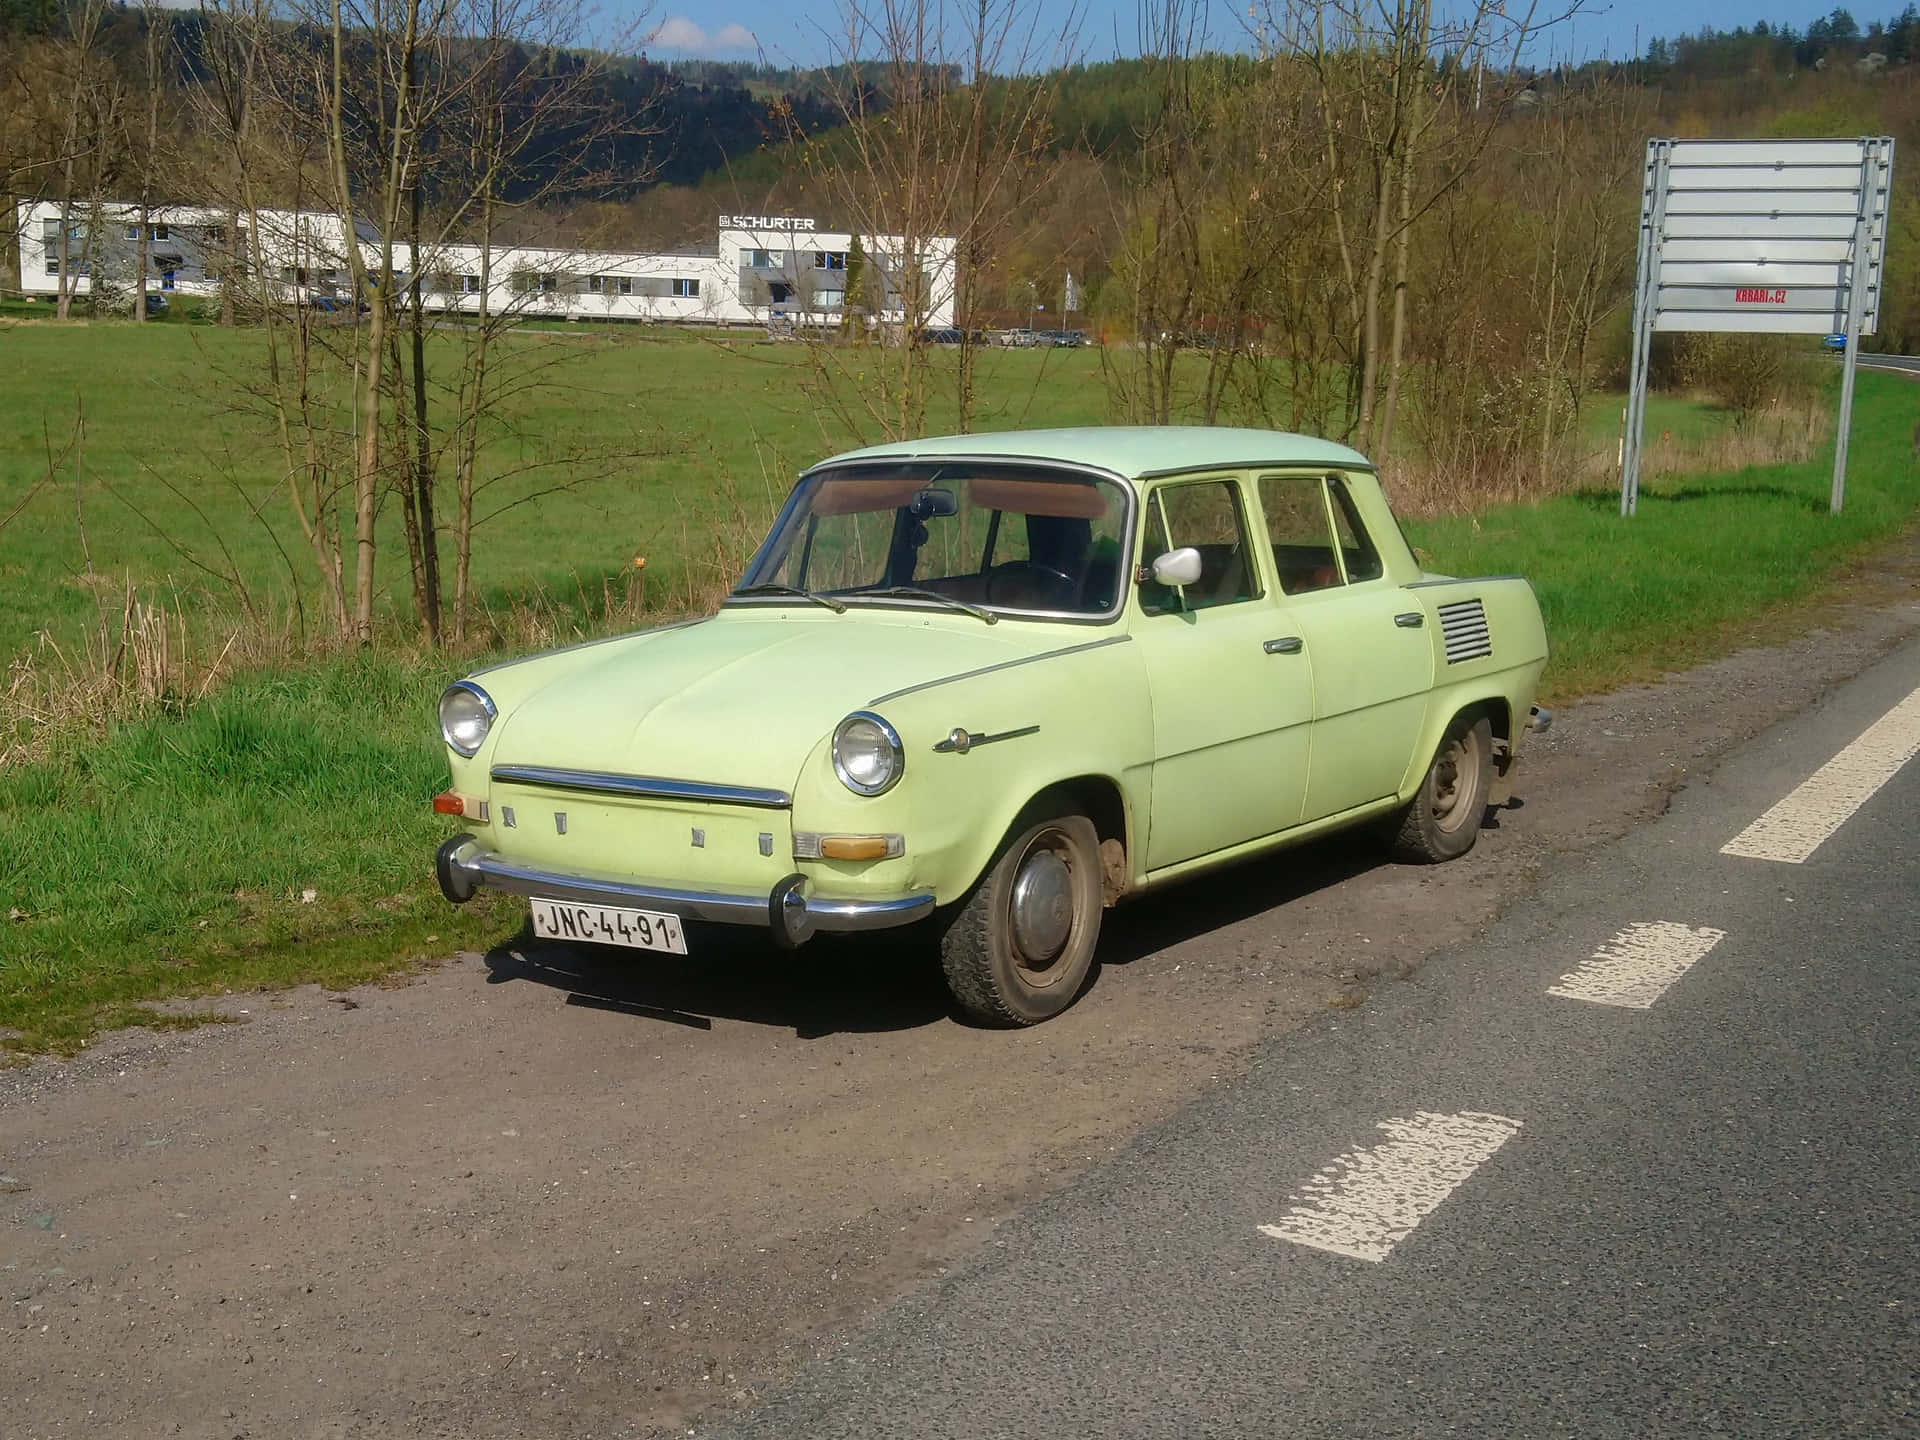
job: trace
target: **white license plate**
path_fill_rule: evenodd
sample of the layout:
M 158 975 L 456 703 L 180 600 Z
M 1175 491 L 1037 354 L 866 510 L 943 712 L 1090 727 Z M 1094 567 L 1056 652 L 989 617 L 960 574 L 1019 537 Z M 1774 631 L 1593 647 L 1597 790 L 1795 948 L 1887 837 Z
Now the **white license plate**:
M 598 943 L 679 954 L 688 954 L 682 919 L 672 914 L 534 898 L 530 901 L 534 934 L 547 938 Z

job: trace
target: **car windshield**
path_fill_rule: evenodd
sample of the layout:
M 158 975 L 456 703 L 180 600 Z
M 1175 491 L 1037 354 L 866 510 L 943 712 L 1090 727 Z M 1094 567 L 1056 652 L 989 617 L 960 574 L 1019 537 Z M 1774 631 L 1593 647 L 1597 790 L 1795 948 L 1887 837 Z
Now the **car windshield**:
M 764 587 L 786 587 L 850 603 L 936 604 L 943 600 L 989 614 L 1104 615 L 1116 610 L 1123 570 L 1127 498 L 1120 484 L 1075 472 L 1021 464 L 924 463 L 840 467 L 806 476 L 736 596 Z

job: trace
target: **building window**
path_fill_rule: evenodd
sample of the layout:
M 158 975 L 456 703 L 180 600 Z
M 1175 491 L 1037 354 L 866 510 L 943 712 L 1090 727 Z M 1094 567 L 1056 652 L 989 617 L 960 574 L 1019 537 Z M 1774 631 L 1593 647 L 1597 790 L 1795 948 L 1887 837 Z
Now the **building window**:
M 512 288 L 516 294 L 529 294 L 535 289 L 536 279 L 532 271 L 516 270 L 512 276 Z
M 463 274 L 461 278 L 461 288 L 464 293 L 474 294 L 480 291 L 480 277 L 473 274 Z
M 125 239 L 129 241 L 138 241 L 140 233 L 140 227 L 136 224 L 130 224 L 125 227 Z
M 590 277 L 589 286 L 590 292 L 594 294 L 607 294 L 606 277 L 596 275 Z
M 539 276 L 539 289 L 542 294 L 551 294 L 558 291 L 558 278 L 556 273 L 546 273 Z
M 838 290 L 818 290 L 815 294 L 816 305 L 820 310 L 831 311 L 841 309 L 844 303 L 844 291 Z
M 60 261 L 57 249 L 50 249 L 45 252 L 44 259 L 45 274 L 57 276 L 60 272 Z
M 765 249 L 754 249 L 741 252 L 750 268 L 757 269 L 767 269 L 774 268 L 775 263 L 771 252 Z
M 814 253 L 814 268 L 821 270 L 843 271 L 846 267 L 846 252 L 829 252 L 823 251 Z
M 226 231 L 224 225 L 208 225 L 205 230 L 205 238 L 208 243 L 216 245 L 224 245 L 226 238 Z
M 700 291 L 700 283 L 698 279 L 676 278 L 671 281 L 671 294 L 676 297 L 687 298 L 698 298 Z
M 176 287 L 176 271 L 171 268 L 161 271 L 161 290 L 166 291 L 173 291 Z
M 618 293 L 623 296 L 631 296 L 634 292 L 634 282 L 632 277 L 622 276 L 617 278 Z
M 156 224 L 150 227 L 149 238 L 155 241 L 167 241 L 170 237 L 169 227 L 165 224 Z

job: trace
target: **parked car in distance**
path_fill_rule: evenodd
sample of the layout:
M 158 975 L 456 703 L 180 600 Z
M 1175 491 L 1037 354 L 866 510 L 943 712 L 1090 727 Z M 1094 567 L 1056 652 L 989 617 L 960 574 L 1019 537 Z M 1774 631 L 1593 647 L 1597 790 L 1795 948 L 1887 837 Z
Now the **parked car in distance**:
M 697 956 L 696 922 L 752 927 L 790 948 L 818 933 L 901 928 L 903 962 L 922 944 L 937 953 L 956 1005 L 987 1024 L 1027 1025 L 1059 1013 L 1083 988 L 1108 907 L 1174 881 L 1348 827 L 1376 824 L 1404 857 L 1439 862 L 1465 854 L 1510 778 L 1548 648 L 1533 589 L 1520 577 L 1458 579 L 1424 573 L 1403 539 L 1368 460 L 1331 442 L 1253 429 L 1155 427 L 970 435 L 889 444 L 837 456 L 802 473 L 744 577 L 713 617 L 561 649 L 476 672 L 446 690 L 440 716 L 452 781 L 434 808 L 467 822 L 436 858 L 442 892 L 459 903 L 485 887 L 528 897 L 537 936 Z
M 1036 334 L 1032 329 L 1025 327 L 1017 327 L 998 332 L 996 337 L 997 343 L 1005 347 L 1026 348 L 1036 345 Z
M 923 334 L 925 343 L 940 345 L 958 345 L 964 343 L 965 335 L 961 328 L 948 327 L 925 330 Z
M 1835 351 L 1844 351 L 1846 347 L 1846 335 L 1842 333 L 1834 333 L 1823 336 L 1821 344 L 1824 349 Z

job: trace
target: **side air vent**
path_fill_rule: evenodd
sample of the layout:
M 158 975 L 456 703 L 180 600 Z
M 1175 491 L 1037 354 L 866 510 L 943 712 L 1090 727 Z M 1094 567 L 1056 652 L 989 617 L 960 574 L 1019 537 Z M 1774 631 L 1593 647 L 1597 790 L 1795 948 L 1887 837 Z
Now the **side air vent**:
M 1474 599 L 1444 604 L 1437 607 L 1442 629 L 1445 657 L 1449 665 L 1492 656 L 1490 635 L 1482 600 Z

